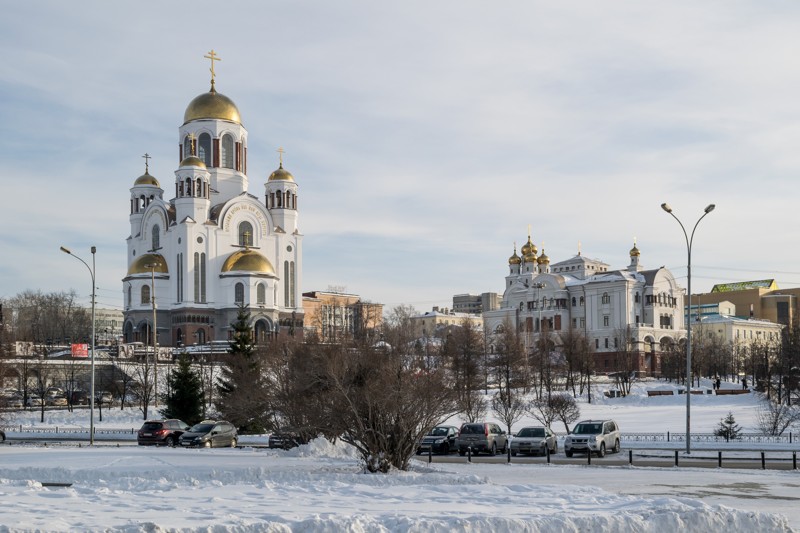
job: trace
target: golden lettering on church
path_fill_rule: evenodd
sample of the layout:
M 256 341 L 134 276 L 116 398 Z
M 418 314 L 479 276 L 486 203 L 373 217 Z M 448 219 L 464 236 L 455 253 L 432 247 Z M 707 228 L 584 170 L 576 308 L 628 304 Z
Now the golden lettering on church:
M 235 215 L 241 211 L 245 211 L 254 215 L 258 222 L 261 230 L 262 236 L 266 236 L 268 233 L 268 223 L 262 212 L 256 207 L 252 205 L 245 204 L 235 206 L 229 211 L 225 217 L 224 226 L 225 228 L 230 227 L 231 222 Z

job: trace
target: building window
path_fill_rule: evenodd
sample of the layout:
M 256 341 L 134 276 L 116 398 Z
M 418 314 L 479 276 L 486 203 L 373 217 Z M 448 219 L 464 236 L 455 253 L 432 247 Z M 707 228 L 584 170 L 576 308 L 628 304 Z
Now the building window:
M 234 143 L 233 138 L 230 134 L 226 134 L 222 136 L 221 147 L 221 163 L 222 167 L 227 168 L 234 168 Z
M 141 304 L 143 305 L 147 304 L 151 304 L 150 291 L 150 286 L 148 285 L 143 285 L 141 289 Z
M 197 157 L 203 161 L 207 167 L 212 167 L 211 156 L 211 136 L 207 133 L 201 133 L 198 138 L 198 150 Z
M 244 305 L 244 283 L 236 283 L 235 288 L 235 293 L 234 302 L 239 305 Z
M 602 298 L 602 304 L 610 304 L 610 296 L 607 294 L 609 293 L 603 293 Z
M 240 246 L 252 246 L 253 242 L 253 228 L 251 222 L 244 221 L 239 224 L 238 229 L 238 238 Z
M 192 142 L 189 136 L 188 135 L 184 138 L 183 151 L 183 155 L 182 153 L 183 158 L 186 158 L 193 154 L 193 151 Z
M 572 297 L 571 302 L 572 307 L 576 307 L 576 298 L 574 297 Z
M 257 304 L 259 305 L 263 305 L 265 304 L 266 294 L 265 286 L 262 282 L 257 285 Z
M 595 339 L 595 348 L 598 349 L 599 349 L 599 339 Z
M 603 323 L 604 327 L 608 327 L 609 325 L 609 316 L 607 315 L 603 317 Z
M 579 304 L 580 306 L 584 306 L 585 302 L 584 298 L 582 295 L 579 299 Z
M 635 303 L 639 303 L 640 301 L 640 295 L 637 291 L 635 294 Z
M 605 338 L 604 341 L 605 348 L 609 348 L 609 345 L 608 338 Z
M 156 251 L 156 250 L 160 249 L 160 231 L 158 225 L 154 225 L 151 232 L 152 238 L 152 251 Z
M 129 307 L 132 306 L 132 288 L 129 284 L 127 291 L 127 308 L 131 308 Z

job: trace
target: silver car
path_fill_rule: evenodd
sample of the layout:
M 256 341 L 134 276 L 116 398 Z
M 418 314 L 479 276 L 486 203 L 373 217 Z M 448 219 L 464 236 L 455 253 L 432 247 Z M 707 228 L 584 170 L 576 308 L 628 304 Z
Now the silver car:
M 620 432 L 615 420 L 586 420 L 578 423 L 564 441 L 565 455 L 572 458 L 573 453 L 596 453 L 598 457 L 604 457 L 607 450 L 616 453 L 620 451 Z
M 558 447 L 556 435 L 548 428 L 541 426 L 523 427 L 514 437 L 511 442 L 510 447 L 511 454 L 515 456 L 518 454 L 535 454 L 544 455 L 549 451 L 550 455 L 557 453 Z
M 508 445 L 508 438 L 506 432 L 500 428 L 499 424 L 488 422 L 479 422 L 477 423 L 466 423 L 461 426 L 458 436 L 456 440 L 456 445 L 461 456 L 466 455 L 469 449 L 473 453 L 486 452 L 494 456 L 498 450 L 505 453 Z

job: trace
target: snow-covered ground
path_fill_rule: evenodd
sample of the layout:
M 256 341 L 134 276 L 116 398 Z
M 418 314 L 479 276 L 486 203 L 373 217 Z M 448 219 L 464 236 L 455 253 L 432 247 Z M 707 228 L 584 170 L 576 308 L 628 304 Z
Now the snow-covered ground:
M 615 467 L 531 464 L 432 464 L 414 461 L 412 471 L 379 475 L 363 474 L 358 459 L 348 446 L 320 441 L 286 452 L 258 448 L 195 450 L 126 446 L 66 447 L 0 445 L 0 527 L 2 531 L 291 531 L 642 531 L 785 531 L 800 530 L 800 476 L 799 472 L 722 469 Z M 647 398 L 642 387 L 633 397 L 617 399 L 599 398 L 591 405 L 581 405 L 583 418 L 614 417 L 625 431 L 683 432 L 685 425 L 685 396 Z M 755 430 L 756 395 L 692 397 L 693 431 L 709 433 L 730 410 L 745 430 Z M 107 410 L 99 427 L 138 427 L 142 421 L 140 412 Z M 87 426 L 85 410 L 72 416 L 64 412 L 48 412 L 45 425 Z M 26 426 L 35 419 L 35 414 L 20 414 L 14 423 Z M 71 483 L 71 487 L 52 487 L 47 483 Z

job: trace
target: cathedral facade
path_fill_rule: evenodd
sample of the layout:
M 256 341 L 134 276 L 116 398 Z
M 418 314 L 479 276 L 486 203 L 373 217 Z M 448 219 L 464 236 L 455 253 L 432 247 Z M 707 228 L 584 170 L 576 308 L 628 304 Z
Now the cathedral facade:
M 502 308 L 483 313 L 486 331 L 491 334 L 506 326 L 516 327 L 529 350 L 540 334 L 547 334 L 558 344 L 559 334 L 571 330 L 581 332 L 587 339 L 594 353 L 595 372 L 610 373 L 616 371 L 616 355 L 623 351 L 636 353 L 638 372 L 656 376 L 660 371 L 662 353 L 674 348 L 687 337 L 684 327 L 684 292 L 670 271 L 663 267 L 649 270 L 640 265 L 640 252 L 636 245 L 629 251 L 630 263 L 626 269 L 610 270 L 607 263 L 578 254 L 570 259 L 552 264 L 542 248 L 541 255 L 529 236 L 519 256 L 516 249 L 508 261 L 509 273 L 505 279 Z
M 130 234 L 127 240 L 127 274 L 123 279 L 124 309 L 123 337 L 125 342 L 152 343 L 153 330 L 157 331 L 157 343 L 162 346 L 204 344 L 213 340 L 229 340 L 239 306 L 248 308 L 257 343 L 285 335 L 303 335 L 302 279 L 302 235 L 298 229 L 298 186 L 292 174 L 283 168 L 282 149 L 278 167 L 266 180 L 263 191 L 257 196 L 249 193 L 247 170 L 248 135 L 237 107 L 231 99 L 216 91 L 213 63 L 217 59 L 212 50 L 211 88 L 188 103 L 178 133 L 178 158 L 173 183 L 166 184 L 150 174 L 146 159 L 145 173 L 136 179 L 130 191 Z

